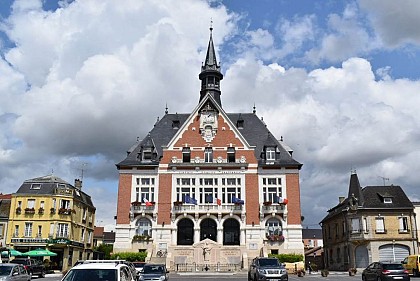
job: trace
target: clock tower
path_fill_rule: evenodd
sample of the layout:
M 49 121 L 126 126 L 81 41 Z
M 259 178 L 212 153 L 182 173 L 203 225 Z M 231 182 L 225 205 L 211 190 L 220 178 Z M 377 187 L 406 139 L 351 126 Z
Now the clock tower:
M 221 106 L 221 99 L 220 82 L 223 78 L 223 74 L 220 71 L 220 66 L 217 62 L 216 57 L 212 36 L 212 32 L 213 28 L 210 26 L 210 38 L 209 42 L 205 61 L 201 68 L 201 72 L 199 75 L 199 79 L 201 80 L 200 101 L 205 97 L 207 93 L 211 95 L 217 103 Z

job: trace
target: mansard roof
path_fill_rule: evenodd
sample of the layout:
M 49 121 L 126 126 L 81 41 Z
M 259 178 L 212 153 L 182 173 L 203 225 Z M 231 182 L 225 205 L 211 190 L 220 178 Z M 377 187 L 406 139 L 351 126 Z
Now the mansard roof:
M 56 195 L 55 190 L 58 188 L 68 188 L 73 190 L 77 190 L 77 192 L 73 192 L 73 198 L 82 202 L 89 206 L 94 208 L 92 201 L 90 196 L 81 190 L 75 187 L 64 180 L 56 176 L 52 175 L 44 176 L 32 179 L 25 180 L 18 190 L 16 191 L 15 195 Z M 38 184 L 41 186 L 38 188 L 33 188 L 33 184 Z
M 118 168 L 122 167 L 159 165 L 159 160 L 163 154 L 163 147 L 166 147 L 171 140 L 189 117 L 191 114 L 180 114 L 167 114 L 155 124 L 154 128 L 149 133 L 147 138 L 137 143 L 128 153 L 127 157 L 122 161 L 117 164 Z M 274 147 L 279 155 L 276 160 L 271 166 L 279 165 L 283 167 L 296 167 L 300 168 L 302 164 L 292 158 L 292 157 L 282 144 L 282 142 L 277 140 L 268 129 L 263 121 L 259 119 L 257 115 L 253 113 L 227 113 L 227 116 L 233 124 L 237 124 L 239 119 L 243 120 L 243 125 L 238 130 L 250 145 L 255 147 L 254 152 L 261 165 L 264 165 L 261 154 L 266 146 Z M 157 153 L 156 157 L 150 161 L 142 161 L 141 156 L 141 147 L 152 138 L 155 145 L 155 149 Z M 173 127 L 173 123 L 176 119 L 180 121 L 179 127 Z
M 382 211 L 391 210 L 414 210 L 414 206 L 400 186 L 391 185 L 389 186 L 367 186 L 362 189 L 362 196 L 364 199 L 362 204 L 358 204 L 357 211 L 369 210 L 384 210 Z M 337 205 L 332 208 L 328 210 L 328 214 L 321 222 L 321 223 L 326 221 L 331 218 L 342 214 L 342 212 L 348 212 L 351 204 L 351 198 L 347 198 Z M 385 203 L 383 198 L 391 198 L 393 202 L 389 203 Z

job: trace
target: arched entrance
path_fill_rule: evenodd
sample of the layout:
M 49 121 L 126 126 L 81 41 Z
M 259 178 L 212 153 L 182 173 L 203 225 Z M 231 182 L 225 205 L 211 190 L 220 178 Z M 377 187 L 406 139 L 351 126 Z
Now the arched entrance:
M 200 225 L 200 241 L 205 239 L 209 239 L 214 241 L 217 242 L 217 226 L 216 222 L 213 219 L 207 218 L 203 220 Z
M 177 227 L 177 245 L 192 245 L 194 241 L 194 227 L 193 223 L 190 219 L 184 218 L 179 221 Z
M 239 223 L 236 219 L 230 218 L 224 222 L 223 227 L 223 245 L 240 245 L 240 225 Z
M 366 247 L 367 246 L 362 245 L 360 246 L 358 246 L 355 250 L 355 262 L 356 268 L 364 268 L 368 266 L 369 264 L 368 251 Z

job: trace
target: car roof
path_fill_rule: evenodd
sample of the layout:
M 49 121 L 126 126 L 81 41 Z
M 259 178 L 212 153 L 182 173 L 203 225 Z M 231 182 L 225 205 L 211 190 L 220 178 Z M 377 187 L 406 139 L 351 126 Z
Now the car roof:
M 22 266 L 20 264 L 12 263 L 0 263 L 0 266 Z
M 128 266 L 124 264 L 108 263 L 87 263 L 85 264 L 79 264 L 73 267 L 72 269 L 83 269 L 81 270 L 88 269 L 118 269 L 122 267 L 126 267 Z

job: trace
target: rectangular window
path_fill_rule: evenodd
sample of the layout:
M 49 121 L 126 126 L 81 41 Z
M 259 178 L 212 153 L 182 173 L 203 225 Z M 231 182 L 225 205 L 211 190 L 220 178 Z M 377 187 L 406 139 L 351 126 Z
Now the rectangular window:
M 0 223 L 0 238 L 3 238 L 4 234 L 4 224 Z
M 22 208 L 22 201 L 18 201 L 18 205 L 17 203 L 18 207 L 17 205 L 18 208 Z
M 191 161 L 191 151 L 189 147 L 184 147 L 182 150 L 182 159 L 183 163 L 190 163 Z
M 392 198 L 388 197 L 385 197 L 384 199 L 384 203 L 388 203 L 386 204 L 392 203 Z
M 15 237 L 19 237 L 19 225 L 15 225 L 14 236 Z
M 24 236 L 27 237 L 32 237 L 32 230 L 33 224 L 30 222 L 26 222 L 25 225 Z
M 35 208 L 35 199 L 28 199 L 27 202 L 27 208 L 31 208 L 29 209 Z
M 401 233 L 405 233 L 409 232 L 408 223 L 408 218 L 406 217 L 399 217 L 399 232 Z
M 42 227 L 40 224 L 38 227 L 37 236 L 38 238 L 42 238 Z
M 60 201 L 60 208 L 63 209 L 70 209 L 70 200 L 66 200 L 62 199 Z
M 40 203 L 40 208 L 44 209 L 45 205 L 45 203 L 46 202 L 42 201 Z
M 273 177 L 266 177 L 262 179 L 263 202 L 280 203 L 282 203 L 283 198 L 282 189 L 282 183 L 281 178 Z
M 376 224 L 376 233 L 385 233 L 384 220 L 384 218 L 382 217 L 377 217 L 375 218 Z
M 235 148 L 233 147 L 228 147 L 227 152 L 227 162 L 230 163 L 235 163 Z
M 52 237 L 53 237 L 54 233 L 54 223 L 51 223 L 50 226 L 49 236 Z
M 363 217 L 363 231 L 366 233 L 368 233 L 368 224 L 366 216 L 364 219 Z
M 68 230 L 68 224 L 60 223 L 58 224 L 57 233 L 57 237 L 62 238 L 68 238 L 69 235 Z
M 142 178 L 138 178 L 138 183 L 139 181 L 140 186 L 135 188 L 135 197 L 133 201 L 144 202 L 148 201 L 150 202 L 154 202 L 155 200 L 155 188 L 154 190 L 155 182 L 155 178 L 151 177 L 146 177 Z
M 275 151 L 274 147 L 267 147 L 266 150 L 266 160 L 269 161 L 274 161 L 275 159 Z
M 84 242 L 85 240 L 85 229 L 81 229 L 81 240 L 79 241 Z
M 352 228 L 351 232 L 354 233 L 360 233 L 360 219 L 358 218 L 352 218 L 351 220 Z
M 206 147 L 204 153 L 205 162 L 208 163 L 213 163 L 213 149 L 210 147 Z
M 152 150 L 149 148 L 145 148 L 143 151 L 143 160 L 151 160 L 152 158 Z
M 86 221 L 87 213 L 87 209 L 85 206 L 83 209 L 83 215 L 82 220 Z

